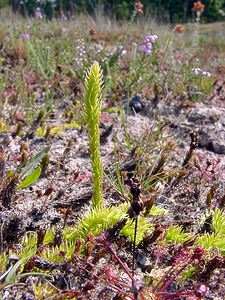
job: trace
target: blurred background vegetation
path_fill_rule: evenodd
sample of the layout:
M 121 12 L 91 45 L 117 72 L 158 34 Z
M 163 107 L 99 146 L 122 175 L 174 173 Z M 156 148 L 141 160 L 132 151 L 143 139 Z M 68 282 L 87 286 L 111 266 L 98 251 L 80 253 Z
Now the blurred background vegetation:
M 73 14 L 86 13 L 95 16 L 101 13 L 112 18 L 120 20 L 123 19 L 129 19 L 132 14 L 135 1 L 131 0 L 0 0 L 0 9 L 9 9 L 16 13 L 22 14 L 25 17 L 35 16 L 35 10 L 39 7 L 46 18 L 50 19 L 54 17 L 65 16 L 69 19 Z M 151 17 L 155 20 L 162 23 L 168 23 L 187 22 L 192 20 L 192 6 L 195 1 L 191 0 L 143 0 L 141 1 L 144 6 L 144 14 Z M 223 21 L 225 20 L 225 0 L 206 0 L 201 2 L 205 5 L 205 11 L 201 21 L 206 23 L 210 22 Z

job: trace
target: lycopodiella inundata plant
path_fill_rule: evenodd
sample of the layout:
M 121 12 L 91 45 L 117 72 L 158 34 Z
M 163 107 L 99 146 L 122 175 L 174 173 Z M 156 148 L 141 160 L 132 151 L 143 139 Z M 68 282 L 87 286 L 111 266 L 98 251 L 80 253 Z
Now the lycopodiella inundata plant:
M 101 158 L 100 151 L 100 136 L 99 127 L 101 111 L 102 85 L 103 87 L 102 71 L 98 63 L 96 61 L 87 71 L 85 81 L 84 109 L 84 117 L 87 125 L 89 142 L 90 157 L 92 166 L 93 191 L 92 204 L 92 208 L 101 207 L 102 205 L 102 184 L 103 174 Z

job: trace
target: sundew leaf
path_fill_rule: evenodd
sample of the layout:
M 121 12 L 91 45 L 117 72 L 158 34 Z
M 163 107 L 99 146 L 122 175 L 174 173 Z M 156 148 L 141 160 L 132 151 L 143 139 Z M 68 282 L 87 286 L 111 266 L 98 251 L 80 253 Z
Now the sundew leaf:
M 39 178 L 41 174 L 42 169 L 40 168 L 42 167 L 37 167 L 33 172 L 25 177 L 23 181 L 19 184 L 18 183 L 17 189 L 20 189 L 25 188 L 35 183 Z
M 35 156 L 29 160 L 25 167 L 21 170 L 20 175 L 22 177 L 29 171 L 37 165 L 45 156 L 49 151 L 50 150 L 50 146 L 47 147 L 37 154 Z

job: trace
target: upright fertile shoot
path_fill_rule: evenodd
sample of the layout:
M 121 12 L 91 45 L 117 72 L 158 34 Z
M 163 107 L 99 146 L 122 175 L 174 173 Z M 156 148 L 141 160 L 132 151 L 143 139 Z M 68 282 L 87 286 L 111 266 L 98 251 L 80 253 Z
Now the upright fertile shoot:
M 100 151 L 100 133 L 99 129 L 101 110 L 102 89 L 103 83 L 102 75 L 102 71 L 98 63 L 96 61 L 87 71 L 85 81 L 84 107 L 84 116 L 88 131 L 89 145 L 90 156 L 92 167 L 93 191 L 92 204 L 92 208 L 101 207 L 102 205 L 102 184 L 103 174 L 101 158 Z

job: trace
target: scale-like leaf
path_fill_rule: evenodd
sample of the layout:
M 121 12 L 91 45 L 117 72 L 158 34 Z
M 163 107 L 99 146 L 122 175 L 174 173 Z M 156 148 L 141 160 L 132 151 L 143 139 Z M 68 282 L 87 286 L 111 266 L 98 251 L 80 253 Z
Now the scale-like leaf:
M 37 167 L 33 172 L 25 177 L 23 181 L 19 184 L 18 183 L 17 189 L 20 189 L 25 188 L 35 183 L 39 178 L 41 174 L 42 169 L 40 168 L 42 167 Z

